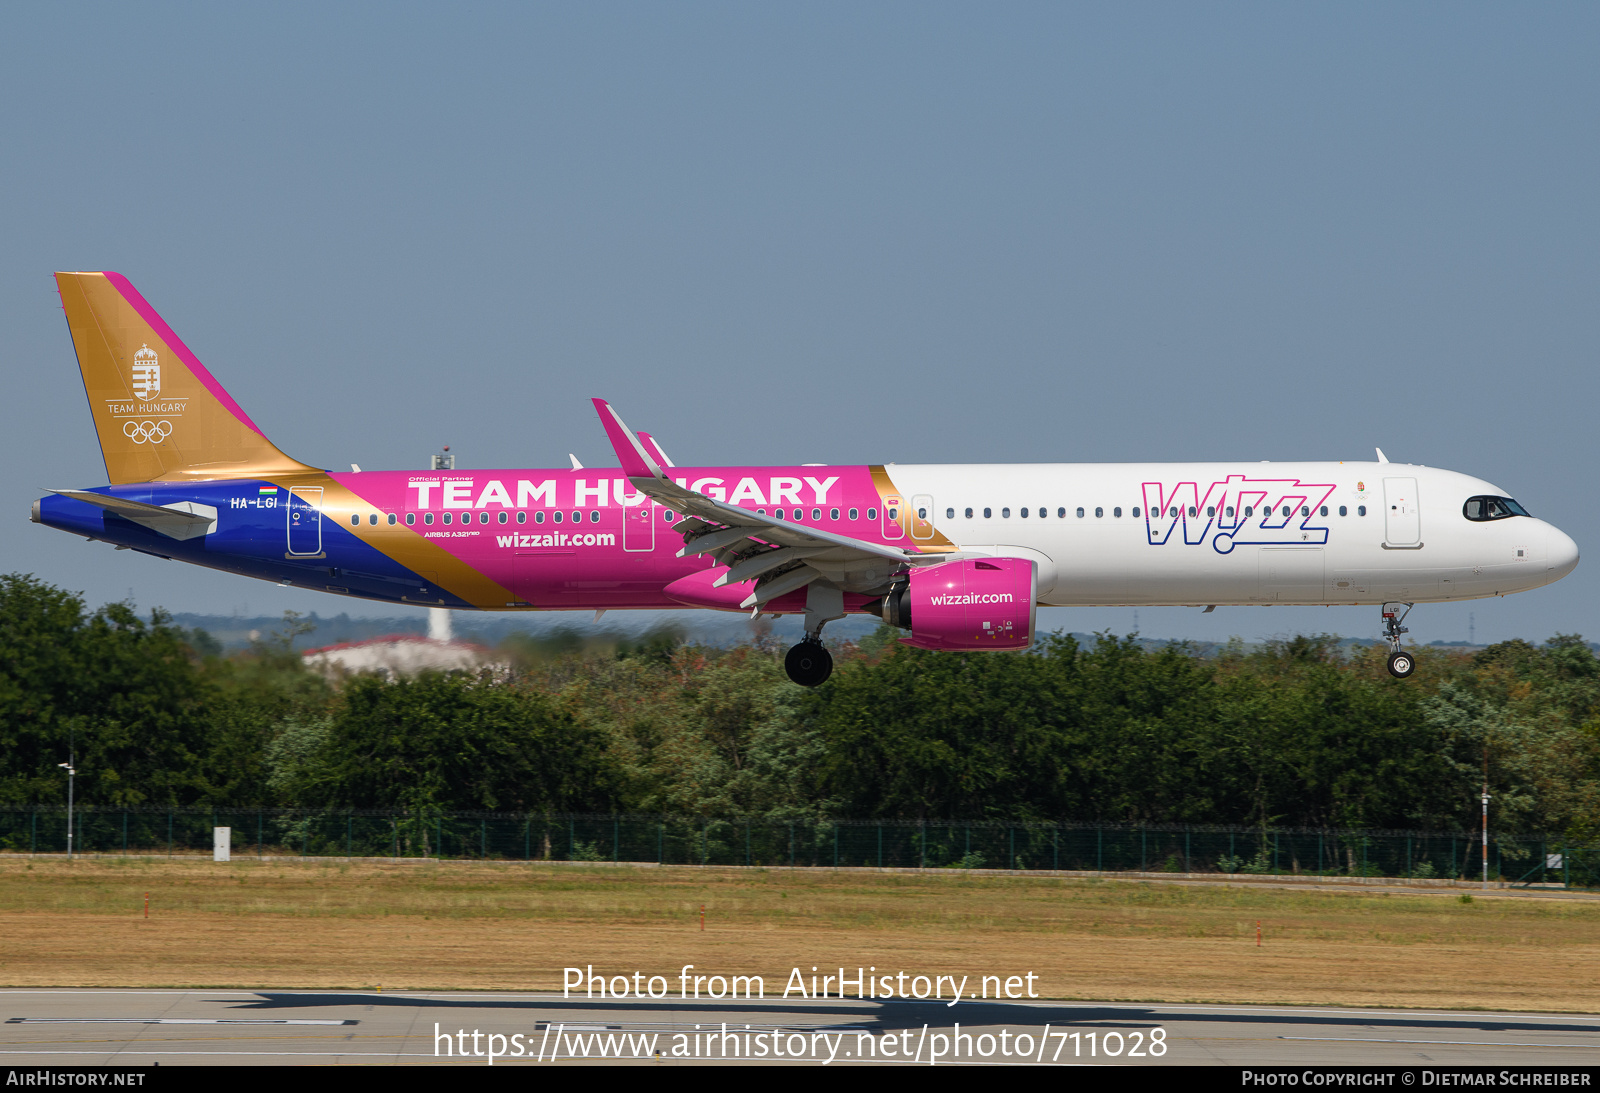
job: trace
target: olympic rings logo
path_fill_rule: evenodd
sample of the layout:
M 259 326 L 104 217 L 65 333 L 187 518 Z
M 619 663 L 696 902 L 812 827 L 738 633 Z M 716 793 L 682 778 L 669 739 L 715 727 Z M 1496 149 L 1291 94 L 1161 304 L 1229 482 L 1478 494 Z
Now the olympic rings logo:
M 170 435 L 173 427 L 169 421 L 129 421 L 124 422 L 123 433 L 137 444 L 149 442 L 156 443 Z

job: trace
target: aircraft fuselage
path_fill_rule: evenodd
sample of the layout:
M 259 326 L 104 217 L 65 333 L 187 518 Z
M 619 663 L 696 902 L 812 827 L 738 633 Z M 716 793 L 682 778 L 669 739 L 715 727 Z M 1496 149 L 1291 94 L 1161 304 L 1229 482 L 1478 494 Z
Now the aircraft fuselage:
M 1470 498 L 1505 496 L 1495 485 L 1451 471 L 1389 463 L 927 465 L 674 468 L 667 473 L 690 491 L 806 526 L 910 552 L 1027 558 L 1036 562 L 1041 605 L 1371 604 L 1472 599 L 1531 589 L 1563 577 L 1577 562 L 1576 545 L 1557 528 L 1530 516 L 1469 520 L 1463 509 Z M 493 610 L 738 607 L 730 592 L 708 602 L 667 592 L 672 583 L 714 567 L 711 557 L 677 557 L 684 540 L 673 530 L 681 515 L 643 496 L 618 469 L 313 473 L 250 479 L 121 485 L 91 491 L 160 506 L 197 505 L 216 514 L 205 534 L 178 540 L 73 497 L 47 496 L 35 508 L 39 522 L 120 546 L 286 584 L 392 602 Z M 889 569 L 857 581 L 864 599 Z M 803 610 L 803 593 L 793 605 L 774 600 L 768 611 Z

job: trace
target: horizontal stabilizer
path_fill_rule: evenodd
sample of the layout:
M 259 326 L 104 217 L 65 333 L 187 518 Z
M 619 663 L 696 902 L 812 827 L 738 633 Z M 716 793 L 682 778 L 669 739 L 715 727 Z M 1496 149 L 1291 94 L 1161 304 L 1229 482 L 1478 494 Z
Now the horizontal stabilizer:
M 217 511 L 215 507 L 194 502 L 179 502 L 165 507 L 81 490 L 50 490 L 50 492 L 99 507 L 172 539 L 185 540 L 203 536 L 215 530 L 217 522 Z

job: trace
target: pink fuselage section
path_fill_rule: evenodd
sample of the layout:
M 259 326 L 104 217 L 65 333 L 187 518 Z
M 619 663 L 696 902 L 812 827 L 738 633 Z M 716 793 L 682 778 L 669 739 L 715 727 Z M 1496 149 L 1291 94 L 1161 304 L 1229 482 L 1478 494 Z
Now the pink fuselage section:
M 676 557 L 684 542 L 675 529 L 682 516 L 644 497 L 618 469 L 500 470 L 441 472 L 353 472 L 329 477 L 370 506 L 366 511 L 322 514 L 327 522 L 397 518 L 392 547 L 380 541 L 374 545 L 402 565 L 412 565 L 409 532 L 442 549 L 512 593 L 511 601 L 476 604 L 484 608 L 598 609 L 700 607 L 736 609 L 749 584 L 711 591 L 709 578 L 687 582 L 684 587 L 706 586 L 704 599 L 673 598 L 666 586 L 713 568 L 710 557 Z M 801 467 L 765 468 L 671 468 L 669 475 L 689 489 L 727 503 L 853 538 L 898 546 L 911 546 L 910 521 L 903 502 L 870 467 Z M 804 590 L 773 601 L 768 611 L 803 610 Z

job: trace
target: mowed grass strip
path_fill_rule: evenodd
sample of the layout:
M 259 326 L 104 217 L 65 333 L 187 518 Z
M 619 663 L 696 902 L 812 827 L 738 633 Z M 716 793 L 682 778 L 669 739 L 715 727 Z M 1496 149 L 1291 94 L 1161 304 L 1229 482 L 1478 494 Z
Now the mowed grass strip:
M 0 861 L 0 983 L 11 986 L 246 987 L 329 989 L 560 989 L 563 967 L 593 965 L 596 973 L 663 975 L 676 991 L 682 964 L 701 974 L 758 974 L 779 995 L 791 969 L 876 967 L 880 973 L 1014 975 L 1035 972 L 1041 997 L 1176 1002 L 1235 1002 L 1576 1011 L 1600 1010 L 1600 901 L 1523 898 L 1443 891 L 1412 894 L 959 874 L 881 874 L 802 870 L 721 870 L 474 863 L 109 859 Z

